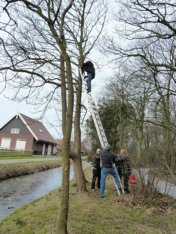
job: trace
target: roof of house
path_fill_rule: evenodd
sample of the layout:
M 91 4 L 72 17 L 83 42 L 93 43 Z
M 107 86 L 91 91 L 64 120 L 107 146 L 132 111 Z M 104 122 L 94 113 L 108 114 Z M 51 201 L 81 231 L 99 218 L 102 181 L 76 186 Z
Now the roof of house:
M 6 125 L 14 118 L 15 118 L 19 117 L 26 126 L 36 140 L 39 141 L 48 142 L 56 144 L 56 141 L 54 139 L 45 127 L 40 121 L 33 119 L 21 113 L 17 113 L 11 120 L 6 123 Z

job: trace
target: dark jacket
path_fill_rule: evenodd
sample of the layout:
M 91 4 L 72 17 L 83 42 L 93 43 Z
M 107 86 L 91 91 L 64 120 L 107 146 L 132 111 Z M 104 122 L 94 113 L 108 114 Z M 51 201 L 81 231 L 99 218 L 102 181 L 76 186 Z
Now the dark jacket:
M 110 151 L 103 150 L 100 155 L 101 161 L 101 167 L 104 168 L 102 167 L 108 168 L 112 168 L 112 165 L 115 161 L 116 156 Z
M 86 61 L 88 62 L 83 63 L 82 68 L 81 66 L 82 73 L 86 71 L 87 73 L 91 73 L 93 78 L 95 77 L 95 69 L 93 63 L 90 61 Z
M 115 160 L 115 164 L 117 168 L 119 175 L 130 175 L 132 173 L 131 162 L 128 156 L 126 155 L 122 157 L 118 156 L 117 156 Z
M 99 169 L 97 170 L 101 169 L 100 166 L 100 155 L 96 154 L 95 156 L 94 154 L 93 161 L 93 169 Z

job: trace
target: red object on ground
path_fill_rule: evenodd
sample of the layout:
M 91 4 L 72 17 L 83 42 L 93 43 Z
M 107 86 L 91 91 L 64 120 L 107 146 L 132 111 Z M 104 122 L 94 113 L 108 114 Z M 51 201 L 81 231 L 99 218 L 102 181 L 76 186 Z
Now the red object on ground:
M 137 182 L 136 177 L 134 174 L 131 174 L 129 178 L 129 183 L 133 184 Z

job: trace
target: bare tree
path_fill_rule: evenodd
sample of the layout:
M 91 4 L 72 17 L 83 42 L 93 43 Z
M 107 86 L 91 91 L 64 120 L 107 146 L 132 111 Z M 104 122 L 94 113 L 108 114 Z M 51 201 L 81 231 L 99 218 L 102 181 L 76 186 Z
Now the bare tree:
M 73 104 L 73 81 L 70 57 L 68 53 L 66 40 L 64 30 L 65 17 L 69 12 L 74 2 L 75 1 L 70 1 L 67 5 L 57 4 L 54 1 L 48 2 L 41 1 L 36 3 L 32 3 L 24 0 L 25 1 L 3 1 L 4 5 L 4 9 L 8 15 L 9 19 L 5 26 L 4 31 L 7 31 L 7 35 L 7 39 L 10 35 L 10 39 L 6 41 L 1 38 L 2 45 L 8 62 L 8 65 L 0 67 L 6 81 L 8 71 L 12 71 L 12 75 L 10 79 L 11 83 L 20 84 L 17 94 L 24 86 L 28 86 L 32 89 L 39 87 L 43 84 L 48 83 L 55 84 L 56 87 L 61 85 L 60 79 L 53 77 L 55 76 L 50 77 L 50 72 L 48 72 L 51 64 L 59 68 L 56 64 L 57 60 L 54 61 L 53 50 L 50 50 L 48 54 L 42 43 L 43 39 L 49 46 L 54 43 L 58 53 L 63 55 L 66 71 L 66 79 L 68 91 L 68 101 L 62 104 L 67 105 L 65 128 L 62 156 L 63 154 L 63 166 L 62 189 L 62 193 L 60 205 L 60 211 L 58 223 L 57 233 L 67 233 L 67 225 L 69 202 L 69 181 L 70 161 L 69 157 L 70 153 L 70 141 L 72 126 Z M 19 23 L 22 18 L 27 22 L 29 22 L 32 29 L 39 33 L 41 41 L 29 40 L 28 36 L 30 27 L 26 30 L 24 35 L 22 29 L 26 26 Z M 27 82 L 21 74 L 30 74 Z M 40 68 L 45 65 L 46 65 L 43 73 Z M 19 32 L 17 37 L 14 32 Z M 35 22 L 39 22 L 37 27 Z M 21 33 L 22 38 L 18 38 Z M 38 47 L 37 53 L 36 52 L 36 47 Z M 8 27 L 11 29 L 8 32 Z M 59 26 L 58 23 L 58 17 L 59 19 Z M 14 11 L 17 14 L 13 14 Z M 45 30 L 46 26 L 48 30 Z M 46 35 L 50 32 L 48 36 Z
M 96 1 L 90 0 L 92 1 L 83 1 L 75 6 L 75 16 L 72 20 L 72 23 L 74 26 L 74 30 L 70 30 L 68 27 L 68 31 L 71 32 L 71 36 L 73 39 L 73 43 L 75 46 L 74 53 L 76 58 L 78 62 L 78 66 L 80 67 L 86 58 L 91 52 L 95 46 L 101 34 L 104 27 L 107 13 L 107 8 L 106 1 Z M 81 157 L 80 153 L 81 151 L 81 137 L 80 122 L 82 103 L 81 105 L 82 91 L 82 82 L 80 74 L 78 75 L 76 86 L 75 106 L 74 123 L 74 145 L 73 149 L 71 153 L 71 157 L 74 163 L 74 169 L 77 185 L 78 191 L 86 191 L 86 181 L 82 170 Z M 76 26 L 75 25 L 77 21 Z M 77 51 L 77 56 L 76 54 Z
M 1 82 L 4 86 L 1 91 L 5 90 L 8 86 L 12 87 L 14 96 L 10 98 L 20 100 L 26 99 L 28 103 L 44 105 L 46 111 L 52 100 L 56 100 L 55 94 L 61 86 L 63 133 L 64 137 L 62 154 L 63 156 L 63 172 L 62 191 L 59 220 L 55 233 L 67 233 L 67 225 L 69 202 L 69 179 L 70 157 L 70 139 L 72 130 L 74 99 L 74 93 L 76 98 L 75 131 L 75 153 L 71 154 L 73 161 L 78 169 L 76 177 L 79 178 L 78 184 L 80 192 L 86 190 L 80 155 L 80 141 L 81 137 L 80 130 L 80 116 L 82 84 L 80 76 L 76 75 L 77 69 L 83 63 L 85 58 L 93 48 L 101 33 L 106 17 L 106 8 L 98 7 L 99 1 L 86 0 L 78 2 L 73 0 L 67 1 L 46 0 L 42 1 L 14 0 L 3 0 L 0 4 L 2 12 L 2 16 L 6 18 L 0 20 L 0 47 L 3 58 L 0 63 Z M 96 33 L 95 27 L 100 26 Z
M 154 1 L 148 0 L 127 0 L 125 1 L 120 1 L 121 7 L 118 15 L 117 13 L 117 18 L 123 23 L 127 24 L 131 27 L 126 27 L 126 30 L 121 32 L 123 35 L 129 37 L 129 39 L 133 39 L 140 38 L 138 39 L 151 38 L 158 38 L 167 39 L 175 37 L 176 33 L 175 20 L 175 12 L 176 6 L 175 1 L 171 0 L 172 1 L 166 0 L 152 0 Z
M 175 135 L 171 129 L 175 129 L 173 119 L 173 109 L 171 112 L 171 100 L 174 99 L 176 83 L 175 74 L 176 69 L 175 62 L 175 38 L 176 34 L 175 21 L 175 17 L 176 5 L 174 1 L 163 1 L 127 0 L 120 2 L 120 8 L 119 13 L 115 15 L 115 18 L 118 26 L 115 30 L 115 34 L 112 39 L 110 36 L 106 36 L 105 39 L 107 43 L 102 52 L 113 55 L 113 59 L 111 61 L 118 63 L 121 70 L 125 65 L 128 70 L 128 76 L 133 79 L 134 77 L 138 78 L 138 84 L 150 84 L 150 89 L 146 92 L 147 102 L 143 109 L 143 115 L 145 112 L 145 118 L 140 122 L 143 132 L 139 138 L 145 140 L 145 126 L 150 127 L 145 124 L 154 125 L 160 130 L 155 133 L 163 135 L 161 136 L 157 135 L 158 142 L 162 147 L 167 164 L 170 165 L 169 161 L 175 161 L 169 159 L 172 154 L 175 158 L 175 149 L 173 141 Z M 138 100 L 139 101 L 143 95 L 135 100 L 137 108 L 139 106 Z M 151 116 L 151 105 L 155 111 Z M 142 141 L 139 146 L 142 147 Z

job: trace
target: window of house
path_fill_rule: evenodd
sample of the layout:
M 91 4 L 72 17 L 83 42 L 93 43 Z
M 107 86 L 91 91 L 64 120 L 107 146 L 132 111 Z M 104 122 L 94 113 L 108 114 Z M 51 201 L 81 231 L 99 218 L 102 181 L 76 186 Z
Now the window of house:
M 18 134 L 20 133 L 20 129 L 18 128 L 12 128 L 11 131 L 11 133 Z

